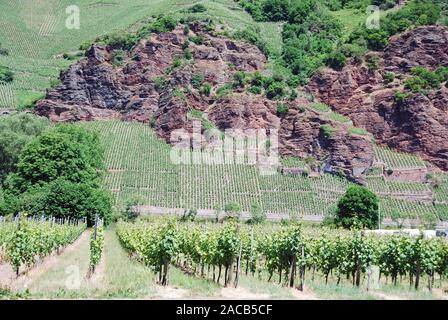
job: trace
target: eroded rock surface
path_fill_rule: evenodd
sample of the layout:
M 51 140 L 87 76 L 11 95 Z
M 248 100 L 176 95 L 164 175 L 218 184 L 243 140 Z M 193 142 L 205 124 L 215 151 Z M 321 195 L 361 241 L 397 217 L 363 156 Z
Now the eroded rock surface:
M 142 40 L 127 54 L 121 66 L 115 63 L 116 48 L 93 45 L 88 52 L 87 58 L 73 65 L 61 77 L 62 85 L 49 91 L 45 99 L 37 104 L 36 112 L 55 121 L 72 121 L 106 119 L 132 120 L 151 123 L 159 136 L 169 142 L 173 130 L 181 129 L 192 132 L 192 110 L 200 111 L 204 120 L 208 121 L 221 131 L 228 129 L 264 129 L 268 132 L 275 128 L 279 133 L 279 150 L 281 155 L 310 156 L 323 161 L 327 171 L 343 173 L 357 181 L 373 163 L 373 150 L 369 137 L 350 135 L 346 127 L 309 108 L 310 102 L 302 98 L 282 102 L 289 106 L 288 115 L 279 117 L 277 113 L 278 102 L 268 99 L 263 95 L 252 94 L 242 89 L 232 89 L 224 94 L 216 94 L 219 88 L 232 83 L 235 72 L 240 71 L 249 72 L 264 71 L 266 58 L 258 48 L 252 45 L 219 36 L 214 36 L 202 30 L 201 25 L 192 27 L 189 35 L 183 35 L 183 28 L 178 28 L 171 32 L 153 35 L 148 39 Z M 173 69 L 173 63 L 177 57 L 183 57 L 184 51 L 183 45 L 189 36 L 203 35 L 204 43 L 199 45 L 189 43 L 189 49 L 193 57 Z M 190 82 L 196 74 L 203 74 L 204 82 L 210 84 L 211 90 L 209 96 Z M 324 124 L 334 128 L 334 133 L 329 137 L 323 137 L 321 128 Z
M 381 61 L 377 70 L 370 70 L 366 64 L 357 64 L 351 61 L 340 71 L 326 69 L 313 77 L 308 87 L 310 91 L 334 110 L 351 118 L 355 126 L 362 127 L 371 132 L 380 143 L 401 151 L 419 154 L 423 158 L 444 170 L 448 170 L 448 88 L 445 82 L 439 89 L 431 90 L 426 93 L 411 94 L 403 101 L 397 101 L 394 94 L 398 91 L 404 91 L 404 81 L 410 77 L 410 71 L 413 67 L 420 66 L 433 70 L 441 66 L 448 66 L 448 28 L 439 26 L 424 26 L 407 32 L 393 38 L 383 52 L 379 54 Z M 387 85 L 384 79 L 386 72 L 394 72 L 395 80 Z

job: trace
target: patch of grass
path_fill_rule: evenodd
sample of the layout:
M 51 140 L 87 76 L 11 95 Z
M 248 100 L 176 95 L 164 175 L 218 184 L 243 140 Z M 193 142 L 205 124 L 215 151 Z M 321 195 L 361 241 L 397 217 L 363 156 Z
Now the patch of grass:
M 330 118 L 331 119 L 337 122 L 344 123 L 344 124 L 347 123 L 351 122 L 350 118 L 349 118 L 338 113 L 332 112 L 331 112 L 329 116 Z
M 351 134 L 362 135 L 364 136 L 370 134 L 365 129 L 354 127 L 352 127 L 348 129 L 348 132 Z
M 17 106 L 19 109 L 28 108 L 32 108 L 36 102 L 45 97 L 45 93 L 32 91 L 18 91 L 17 102 Z
M 331 110 L 326 104 L 320 103 L 314 103 L 310 105 L 312 109 L 313 109 L 319 112 L 329 112 Z

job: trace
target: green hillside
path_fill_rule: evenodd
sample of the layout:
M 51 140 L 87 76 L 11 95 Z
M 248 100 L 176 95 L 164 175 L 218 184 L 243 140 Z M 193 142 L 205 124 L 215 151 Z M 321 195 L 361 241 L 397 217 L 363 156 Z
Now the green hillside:
M 174 13 L 189 7 L 194 3 L 186 0 L 116 0 L 108 2 L 91 0 L 79 0 L 75 1 L 61 0 L 24 0 L 19 2 L 14 0 L 0 1 L 0 11 L 4 13 L 0 22 L 0 42 L 2 47 L 10 52 L 8 56 L 0 55 L 0 64 L 8 67 L 16 74 L 13 82 L 9 84 L 0 84 L 0 107 L 21 107 L 29 105 L 44 94 L 46 88 L 50 87 L 52 82 L 58 78 L 60 72 L 75 61 L 62 58 L 63 53 L 76 54 L 81 44 L 87 41 L 92 41 L 99 36 L 130 27 L 138 21 L 152 15 Z M 212 17 L 223 22 L 232 28 L 241 29 L 251 25 L 258 25 L 261 29 L 260 35 L 270 43 L 273 49 L 279 52 L 281 47 L 281 36 L 278 23 L 257 23 L 242 9 L 232 0 L 220 0 L 216 1 L 207 0 L 199 2 L 206 6 L 207 12 L 190 14 L 199 17 Z M 69 30 L 65 26 L 65 22 L 68 16 L 65 11 L 68 5 L 77 5 L 80 9 L 80 29 Z
M 81 124 L 87 128 L 97 131 L 105 147 L 107 174 L 104 179 L 104 186 L 113 192 L 116 205 L 123 206 L 128 199 L 138 197 L 144 204 L 167 208 L 189 208 L 210 209 L 223 208 L 228 202 L 235 202 L 245 211 L 249 211 L 252 204 L 260 204 L 266 212 L 305 215 L 325 215 L 335 204 L 350 184 L 347 180 L 328 174 L 316 177 L 294 176 L 279 174 L 262 176 L 256 166 L 231 164 L 215 165 L 174 165 L 170 159 L 170 146 L 158 139 L 150 127 L 142 124 L 113 121 L 98 121 Z M 398 198 L 407 195 L 423 197 L 429 193 L 432 198 L 433 190 L 430 185 L 418 183 L 404 183 L 387 181 L 383 177 L 371 175 L 367 180 L 368 187 L 381 196 L 381 211 L 383 216 L 417 219 L 430 221 L 439 218 L 443 220 L 447 219 L 448 205 L 435 206 L 430 202 L 408 201 Z M 386 163 L 387 168 L 413 168 L 424 163 L 417 157 L 401 154 L 382 148 L 377 148 L 377 163 Z M 448 183 L 446 177 L 434 194 L 442 201 L 446 201 Z

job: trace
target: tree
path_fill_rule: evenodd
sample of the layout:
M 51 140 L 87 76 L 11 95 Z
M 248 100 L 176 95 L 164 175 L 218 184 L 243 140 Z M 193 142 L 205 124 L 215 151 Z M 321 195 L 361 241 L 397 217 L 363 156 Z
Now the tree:
M 38 117 L 28 113 L 14 113 L 16 114 L 7 115 L 0 117 L 0 185 L 2 185 L 7 174 L 16 170 L 16 166 L 20 154 L 25 145 L 49 126 L 49 122 L 47 118 L 42 117 Z
M 35 186 L 23 193 L 19 195 L 6 194 L 4 203 L 0 210 L 1 214 L 7 213 L 16 215 L 20 212 L 27 212 L 30 216 L 39 215 L 45 215 L 60 218 L 80 219 L 86 217 L 89 225 L 93 225 L 97 213 L 104 221 L 106 225 L 111 221 L 112 207 L 112 200 L 110 194 L 102 189 L 93 187 L 85 183 L 76 183 L 62 179 L 58 179 L 41 186 Z
M 345 228 L 350 228 L 354 226 L 359 226 L 366 227 L 371 229 L 376 227 L 379 221 L 378 206 L 379 201 L 376 195 L 366 188 L 359 186 L 353 186 L 348 188 L 344 196 L 339 201 L 337 205 L 336 216 L 335 223 L 344 227 Z
M 60 125 L 44 132 L 26 145 L 21 154 L 17 166 L 17 172 L 9 176 L 7 181 L 9 189 L 15 189 L 16 193 L 24 192 L 34 185 L 41 185 L 55 180 L 60 178 L 77 183 L 83 183 L 99 185 L 98 179 L 103 169 L 103 152 L 97 134 L 86 130 L 81 127 L 73 125 Z
M 14 79 L 14 74 L 8 67 L 1 65 L 0 66 L 0 83 L 8 83 L 13 81 Z
M 259 224 L 265 221 L 266 219 L 266 215 L 261 206 L 255 203 L 251 205 L 251 211 L 250 209 L 251 214 L 251 218 L 249 221 L 250 224 Z
M 226 218 L 235 219 L 239 219 L 239 215 L 241 210 L 240 206 L 236 203 L 235 202 L 231 202 L 226 204 L 224 210 L 226 214 Z

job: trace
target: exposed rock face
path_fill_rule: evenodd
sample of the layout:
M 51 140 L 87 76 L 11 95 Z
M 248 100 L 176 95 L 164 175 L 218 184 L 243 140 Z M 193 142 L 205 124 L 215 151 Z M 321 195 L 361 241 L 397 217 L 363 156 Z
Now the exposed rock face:
M 430 91 L 426 94 L 411 94 L 403 102 L 399 102 L 394 98 L 395 92 L 404 90 L 403 83 L 408 78 L 411 67 L 420 66 L 433 70 L 441 66 L 448 66 L 448 29 L 444 27 L 432 26 L 418 28 L 391 39 L 390 43 L 380 55 L 382 60 L 377 70 L 372 71 L 364 64 L 357 65 L 352 61 L 340 71 L 326 70 L 314 76 L 308 87 L 320 100 L 328 104 L 334 110 L 350 117 L 356 126 L 362 127 L 372 133 L 379 142 L 388 146 L 402 151 L 416 153 L 442 169 L 448 170 L 448 87 L 443 83 L 440 89 Z M 396 76 L 392 83 L 386 84 L 383 77 L 387 72 L 394 72 Z
M 362 174 L 372 165 L 373 159 L 372 145 L 367 137 L 348 135 L 347 128 L 308 108 L 299 110 L 310 104 L 302 98 L 287 102 L 291 111 L 284 117 L 277 116 L 277 102 L 260 95 L 251 94 L 241 89 L 234 89 L 223 95 L 215 94 L 219 88 L 232 82 L 236 71 L 252 72 L 263 71 L 267 59 L 256 46 L 212 35 L 203 31 L 199 24 L 191 28 L 190 35 L 203 35 L 204 43 L 200 45 L 190 43 L 189 48 L 194 58 L 175 68 L 172 67 L 176 57 L 183 57 L 183 44 L 188 38 L 180 27 L 171 32 L 154 35 L 149 39 L 140 41 L 126 57 L 122 65 L 114 65 L 116 50 L 95 45 L 89 50 L 87 58 L 70 67 L 62 76 L 62 84 L 57 88 L 49 91 L 45 99 L 39 102 L 36 109 L 37 114 L 48 116 L 52 121 L 73 121 L 117 118 L 151 123 L 159 136 L 169 142 L 172 132 L 178 128 L 192 133 L 191 110 L 201 111 L 203 119 L 209 121 L 220 130 L 233 129 L 264 129 L 268 132 L 275 128 L 279 133 L 279 150 L 281 155 L 312 156 L 325 162 L 327 171 L 341 172 L 358 181 L 362 178 Z M 208 96 L 190 81 L 198 74 L 202 74 L 206 83 L 210 84 L 211 92 Z M 322 137 L 321 128 L 325 124 L 335 127 L 332 137 Z

